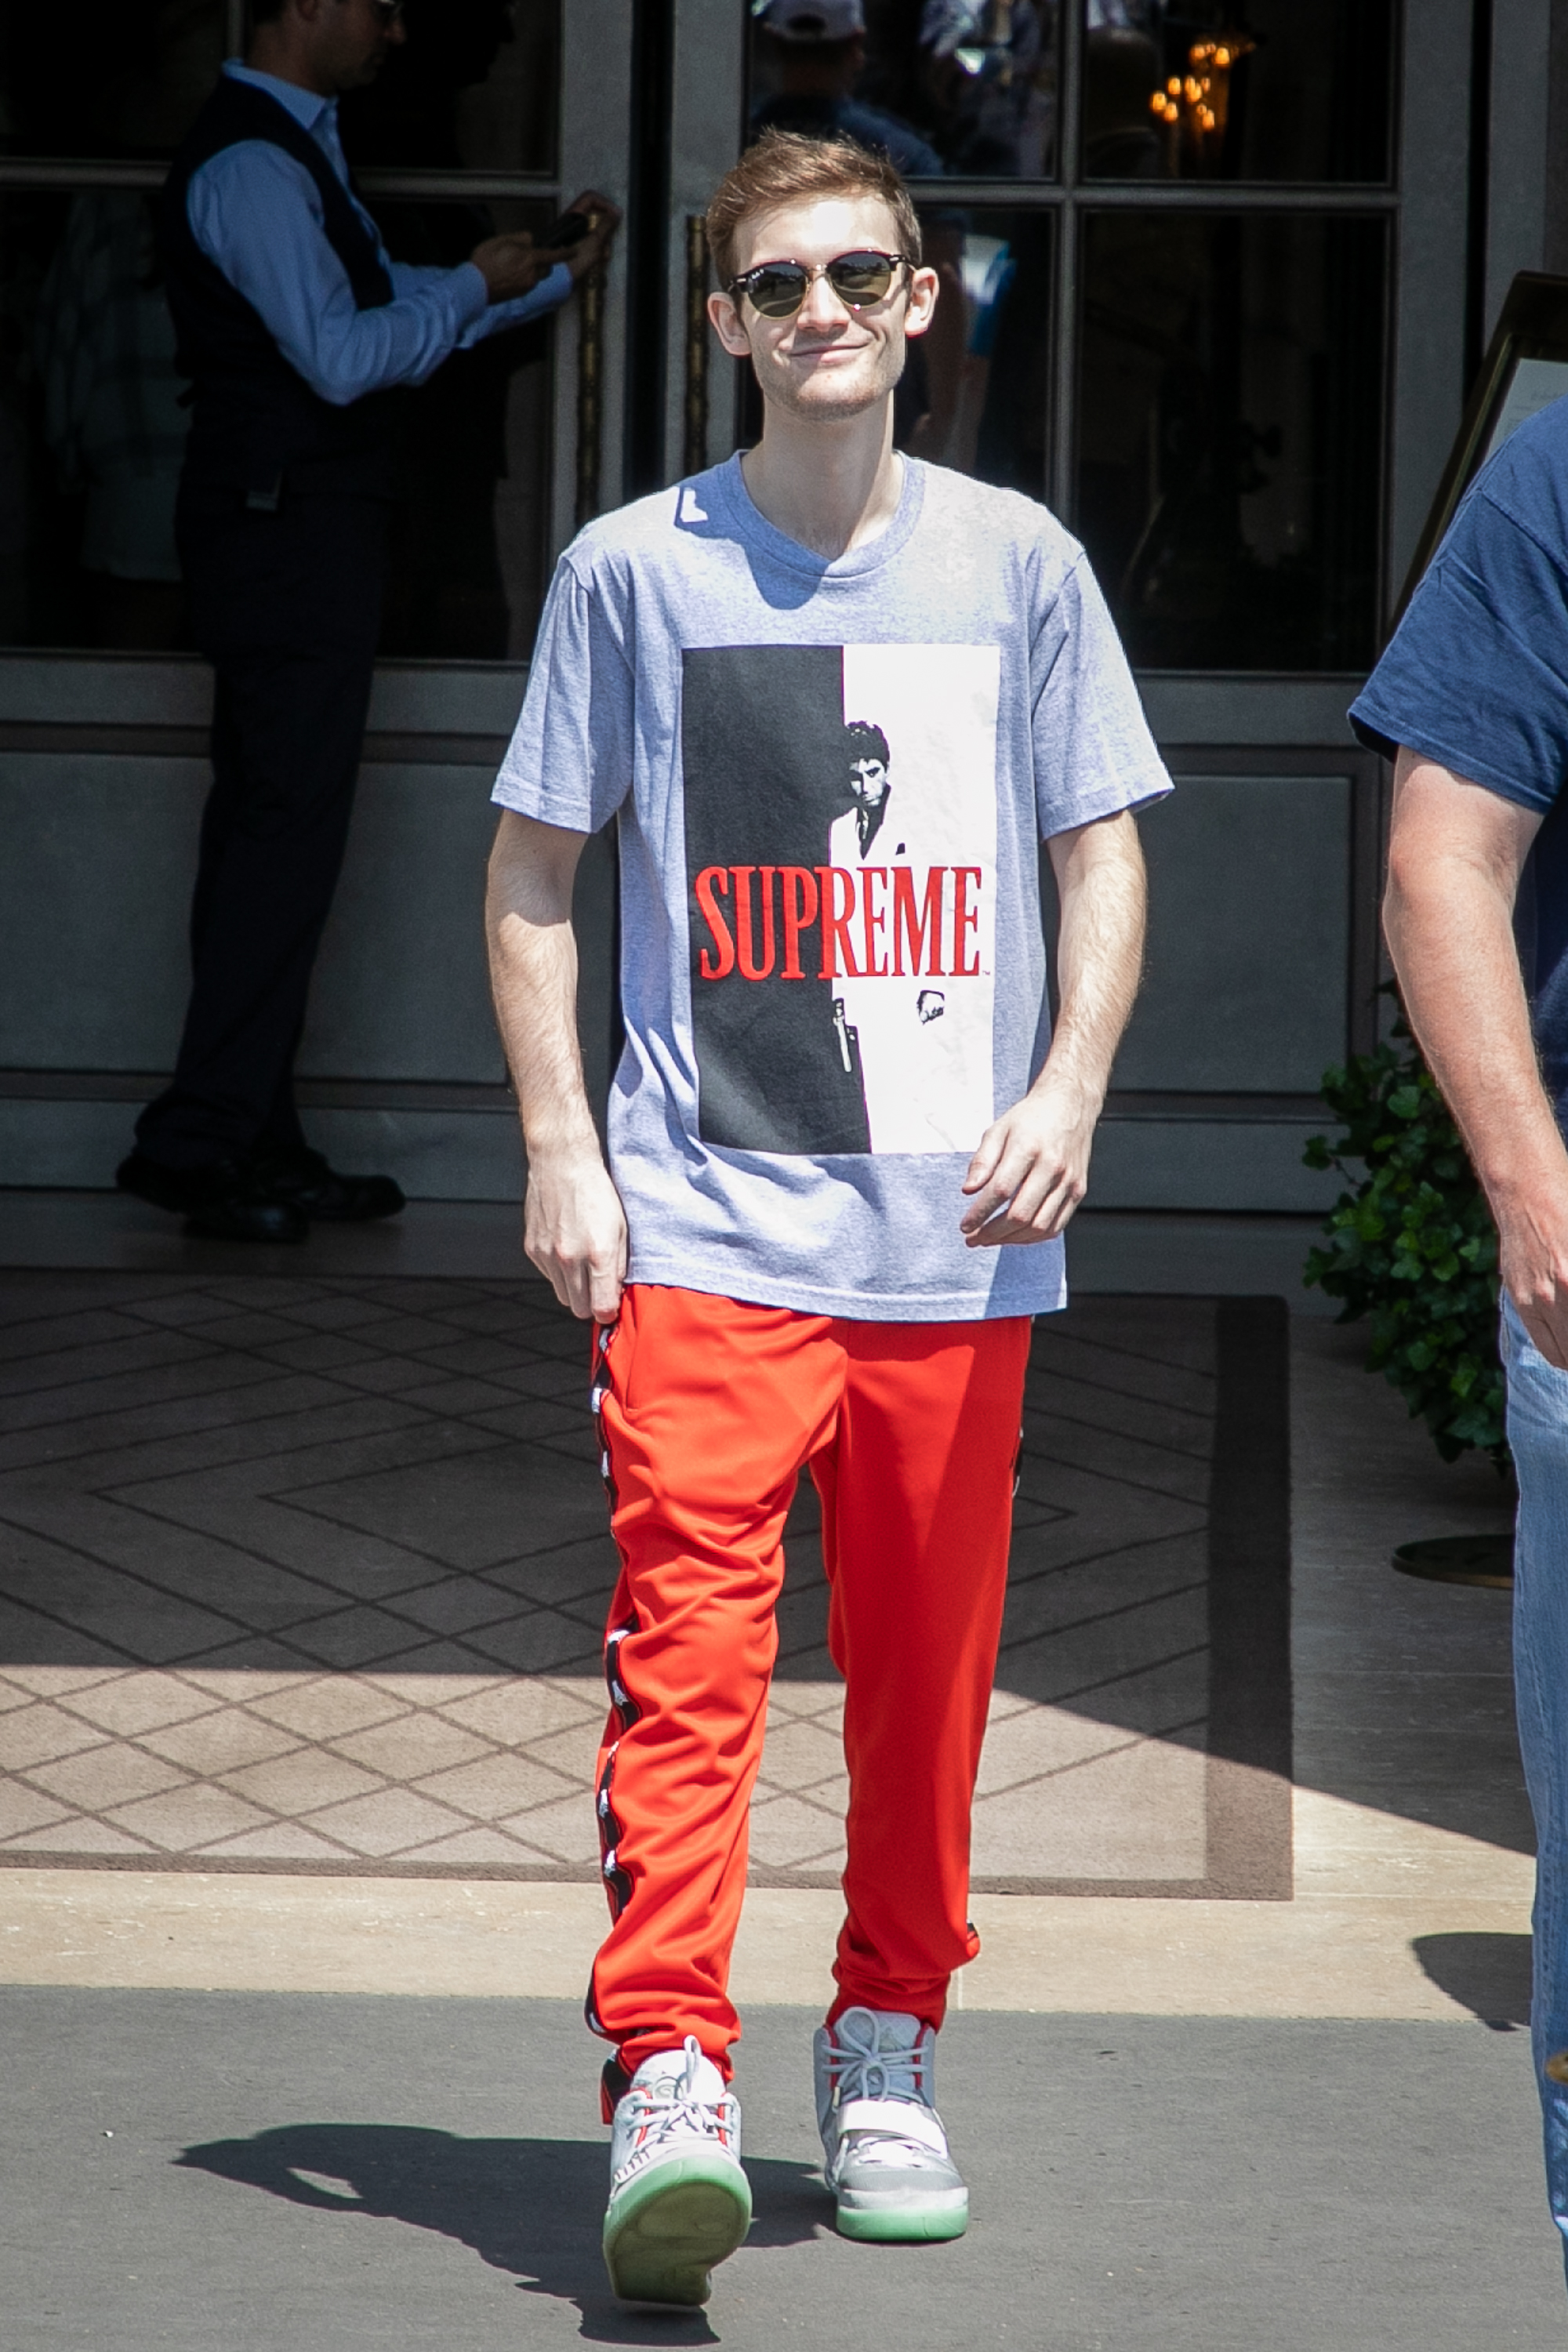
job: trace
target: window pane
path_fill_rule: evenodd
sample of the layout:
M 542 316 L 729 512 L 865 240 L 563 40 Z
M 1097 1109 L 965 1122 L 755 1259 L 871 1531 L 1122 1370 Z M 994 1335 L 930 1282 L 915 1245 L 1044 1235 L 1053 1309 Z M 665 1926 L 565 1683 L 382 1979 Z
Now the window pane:
M 1086 0 L 1083 173 L 1087 179 L 1205 179 L 1309 183 L 1385 183 L 1390 175 L 1393 0 Z
M 913 454 L 1040 499 L 1046 497 L 1051 352 L 1054 220 L 1038 213 L 956 207 L 923 215 L 926 259 L 938 269 L 942 283 L 935 320 L 923 343 L 911 343 L 908 376 L 918 394 L 918 418 L 903 439 Z
M 751 0 L 750 118 L 753 134 L 768 123 L 821 137 L 838 131 L 886 150 L 906 175 L 1043 177 L 1055 171 L 1056 85 L 1056 0 L 866 0 L 862 9 L 852 0 Z
M 174 530 L 175 500 L 189 416 L 174 367 L 174 330 L 154 263 L 150 196 L 132 190 L 86 190 L 70 193 L 0 192 L 0 643 L 176 650 L 190 642 Z M 398 426 L 399 497 L 383 647 L 386 654 L 476 658 L 526 657 L 542 603 L 548 531 L 552 328 L 542 321 L 453 355 L 423 388 L 401 396 Z M 542 227 L 550 205 L 398 205 L 381 207 L 383 232 L 394 257 L 445 263 L 462 259 L 480 236 L 509 227 Z
M 1100 214 L 1084 222 L 1082 327 L 1076 454 L 1076 520 L 1135 663 L 1152 667 L 1301 670 L 1360 668 L 1375 654 L 1384 359 L 1385 232 L 1382 220 L 1281 215 Z
M 553 328 L 545 320 L 489 337 L 471 351 L 453 352 L 425 385 L 400 397 L 397 478 L 401 495 L 394 522 L 392 574 L 381 647 L 384 656 L 491 659 L 529 657 L 547 582 Z M 456 267 L 484 236 L 517 229 L 541 234 L 554 214 L 550 204 L 465 205 L 386 201 L 373 207 L 393 258 Z
M 0 10 L 0 143 L 12 154 L 89 157 L 171 153 L 216 77 L 225 52 L 228 13 L 224 0 L 80 0 L 67 10 L 16 6 Z M 389 166 L 553 172 L 561 0 L 405 0 L 404 44 L 390 50 L 375 82 L 341 102 L 344 142 L 356 163 Z
M 341 116 L 345 150 L 356 166 L 553 172 L 560 24 L 560 0 L 405 0 L 404 45 L 391 50 L 374 82 L 342 100 Z
M 174 363 L 174 331 L 155 266 L 151 195 L 123 189 L 33 194 L 8 190 L 0 192 L 0 633 L 7 643 L 169 647 L 184 643 L 184 601 L 174 541 L 174 505 L 188 420 Z
M 226 11 L 223 0 L 81 0 L 68 9 L 16 5 L 0 10 L 0 149 L 16 155 L 86 157 L 165 156 L 171 153 L 215 82 L 226 48 Z

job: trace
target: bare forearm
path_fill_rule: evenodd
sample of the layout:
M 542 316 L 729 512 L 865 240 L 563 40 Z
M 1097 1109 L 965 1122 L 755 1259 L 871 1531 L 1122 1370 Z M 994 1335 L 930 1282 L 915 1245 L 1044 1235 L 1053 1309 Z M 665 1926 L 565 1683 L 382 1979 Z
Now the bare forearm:
M 571 921 L 572 887 L 583 838 L 510 814 L 502 819 L 490 865 L 487 925 L 497 1017 L 518 1095 L 529 1163 L 524 1220 L 524 1250 L 574 1314 L 608 1323 L 616 1314 L 628 1258 L 625 1214 L 605 1164 L 585 1090 L 576 1021 L 577 956 Z
M 1541 821 L 1538 814 L 1404 748 L 1397 763 L 1384 922 L 1411 1024 L 1460 1128 L 1498 1223 L 1500 1278 L 1536 1344 L 1555 1365 L 1568 1367 L 1568 1160 L 1538 1069 L 1511 919 L 1520 875 Z
M 1465 1139 L 1479 1178 L 1500 1214 L 1513 1198 L 1542 1183 L 1568 1181 L 1568 1160 L 1540 1076 L 1512 928 L 1510 893 L 1463 856 L 1438 856 L 1392 872 L 1385 904 L 1385 931 L 1411 1024 Z
M 575 860 L 563 849 L 547 863 L 524 853 L 530 845 L 509 841 L 503 830 L 491 862 L 486 916 L 491 980 L 499 1026 L 517 1095 L 531 1162 L 585 1145 L 599 1149 L 584 1078 L 576 1012 L 578 961 L 571 918 L 571 889 Z
M 1132 818 L 1126 816 L 1078 835 L 1057 867 L 1060 908 L 1058 961 L 1059 1009 L 1047 1061 L 1037 1084 L 1071 1084 L 1080 1088 L 1098 1112 L 1107 1090 L 1112 1063 L 1131 1011 L 1141 976 L 1146 922 L 1146 873 Z
M 1404 748 L 1396 762 L 1384 926 L 1409 1019 L 1458 1123 L 1500 1223 L 1520 1200 L 1561 1195 L 1568 1185 L 1568 1161 L 1539 1073 L 1513 928 L 1513 911 L 1521 874 L 1540 822 L 1536 814 Z

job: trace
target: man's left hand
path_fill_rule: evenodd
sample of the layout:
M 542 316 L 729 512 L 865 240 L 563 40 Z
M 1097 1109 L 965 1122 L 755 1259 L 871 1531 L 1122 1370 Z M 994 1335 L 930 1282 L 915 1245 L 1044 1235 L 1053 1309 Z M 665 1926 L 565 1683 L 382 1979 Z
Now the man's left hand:
M 1045 1073 L 1031 1092 L 987 1129 L 967 1171 L 963 1191 L 975 1198 L 960 1223 L 969 1248 L 1039 1243 L 1059 1235 L 1085 1194 L 1094 1129 L 1100 1106 L 1076 1080 Z
M 576 195 L 568 210 L 584 215 L 593 223 L 589 234 L 572 247 L 548 254 L 550 265 L 564 261 L 575 284 L 605 259 L 622 218 L 621 210 L 597 191 L 586 190 Z

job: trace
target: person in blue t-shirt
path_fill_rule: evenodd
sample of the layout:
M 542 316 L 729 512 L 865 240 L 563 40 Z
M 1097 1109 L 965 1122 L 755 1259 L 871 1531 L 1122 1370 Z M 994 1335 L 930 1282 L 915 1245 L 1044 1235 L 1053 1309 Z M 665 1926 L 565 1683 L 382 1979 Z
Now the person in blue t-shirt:
M 1409 1018 L 1464 1136 L 1499 1228 L 1509 1435 L 1521 1486 L 1515 1574 L 1516 1692 L 1521 1748 L 1539 1840 L 1531 2036 L 1543 2107 L 1549 2195 L 1557 2227 L 1568 2238 L 1568 400 L 1558 401 L 1521 427 L 1477 478 L 1395 635 L 1350 715 L 1362 740 L 1396 761 L 1385 928 Z

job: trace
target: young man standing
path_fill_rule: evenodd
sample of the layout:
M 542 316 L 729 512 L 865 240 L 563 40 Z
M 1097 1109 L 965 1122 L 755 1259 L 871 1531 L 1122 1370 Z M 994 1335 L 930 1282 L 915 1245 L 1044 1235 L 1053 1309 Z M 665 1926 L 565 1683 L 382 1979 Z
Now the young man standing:
M 750 2220 L 729 2058 L 740 2027 L 725 1987 L 745 1879 L 747 1807 L 762 1749 L 786 1512 L 803 1465 L 821 1494 L 834 1658 L 847 1682 L 847 1863 L 835 2001 L 816 2044 L 817 2110 L 841 2232 L 877 2241 L 953 2238 L 965 2228 L 968 2199 L 932 2099 L 932 2053 L 951 1974 L 979 1949 L 966 1916 L 970 1810 L 999 1636 L 1029 1318 L 1064 1303 L 1061 1231 L 1084 1192 L 1093 1130 L 1141 966 L 1144 880 L 1131 811 L 1169 788 L 1082 551 L 1038 505 L 895 455 L 890 410 L 909 338 L 929 326 L 936 294 L 907 193 L 886 159 L 849 144 L 771 133 L 727 176 L 709 212 L 717 332 L 756 369 L 766 422 L 755 450 L 591 526 L 561 561 L 518 730 L 495 789 L 503 814 L 491 865 L 491 963 L 530 1160 L 524 1246 L 566 1305 L 598 1324 L 595 1395 L 621 1570 L 606 1640 L 611 1706 L 597 1796 L 613 1926 L 593 1969 L 589 2022 L 616 2047 L 604 2080 L 614 2139 L 605 2248 L 614 2287 L 629 2300 L 698 2304 Z M 569 904 L 584 836 L 616 814 L 621 848 L 626 1047 L 613 1092 L 606 1171 L 580 1076 Z M 1046 837 L 1061 901 L 1058 1021 L 1050 1035 L 1038 892 L 1039 838 Z M 858 837 L 872 730 L 880 737 L 879 825 Z

